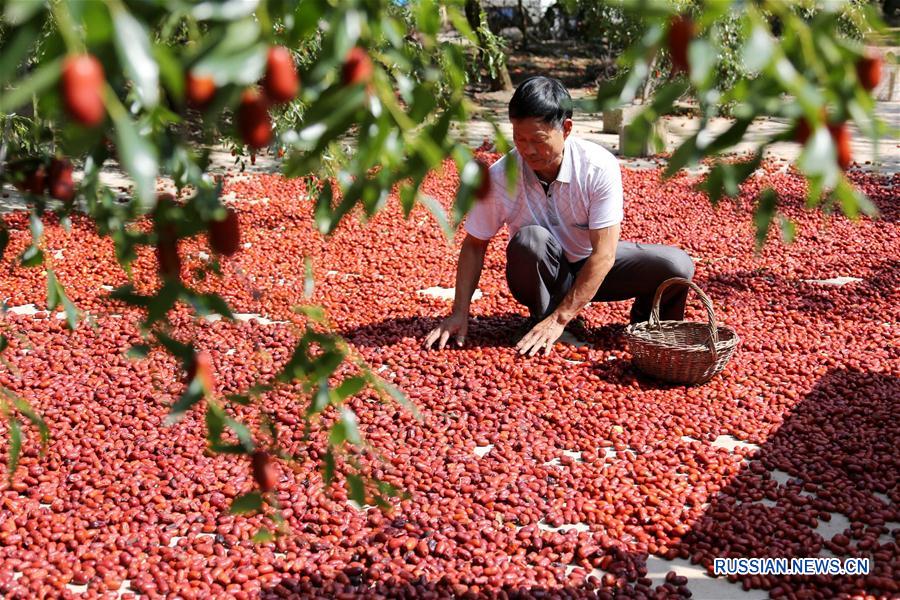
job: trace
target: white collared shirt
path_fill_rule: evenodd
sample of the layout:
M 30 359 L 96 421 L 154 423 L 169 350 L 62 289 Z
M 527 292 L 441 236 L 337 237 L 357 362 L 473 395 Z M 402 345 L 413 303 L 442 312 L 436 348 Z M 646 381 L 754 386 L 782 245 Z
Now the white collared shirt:
M 600 145 L 569 135 L 565 140 L 564 154 L 559 174 L 546 193 L 534 172 L 522 159 L 516 150 L 511 151 L 491 166 L 489 170 L 492 183 L 488 197 L 474 204 L 465 221 L 465 231 L 480 240 L 490 240 L 505 223 L 512 238 L 521 227 L 528 225 L 540 225 L 548 229 L 560 243 L 569 261 L 576 262 L 589 256 L 592 251 L 589 230 L 605 228 L 622 222 L 624 202 L 620 167 L 616 158 Z M 518 173 L 514 193 L 510 193 L 506 183 L 505 163 L 512 158 L 517 161 Z

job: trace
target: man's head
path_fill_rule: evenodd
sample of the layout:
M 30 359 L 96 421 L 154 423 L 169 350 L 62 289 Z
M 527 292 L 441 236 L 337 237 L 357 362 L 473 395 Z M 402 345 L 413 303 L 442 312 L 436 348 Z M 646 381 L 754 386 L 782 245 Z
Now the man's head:
M 564 85 L 557 79 L 541 76 L 535 76 L 526 80 L 519 85 L 509 103 L 509 118 L 513 128 L 513 136 L 515 145 L 526 164 L 545 179 L 555 178 L 559 170 L 563 155 L 564 143 L 572 128 L 572 100 Z

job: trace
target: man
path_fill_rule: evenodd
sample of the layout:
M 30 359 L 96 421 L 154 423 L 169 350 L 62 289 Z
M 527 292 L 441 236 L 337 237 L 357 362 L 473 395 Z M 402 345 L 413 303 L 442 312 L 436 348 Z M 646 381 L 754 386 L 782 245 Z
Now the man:
M 540 76 L 527 79 L 518 87 L 509 104 L 509 118 L 512 125 L 515 148 L 489 169 L 491 183 L 489 195 L 473 207 L 465 222 L 466 236 L 460 253 L 452 314 L 427 336 L 424 346 L 443 348 L 452 336 L 461 347 L 467 334 L 470 300 L 478 284 L 489 241 L 505 223 L 512 237 L 507 248 L 506 278 L 512 295 L 529 309 L 534 325 L 516 346 L 520 354 L 534 355 L 543 349 L 547 355 L 568 324 L 590 301 L 616 301 L 635 298 L 631 311 L 631 323 L 648 321 L 655 289 L 669 277 L 692 278 L 695 267 L 690 257 L 679 248 L 619 241 L 620 225 L 623 219 L 623 194 L 620 168 L 615 157 L 603 147 L 572 136 L 572 99 L 561 81 Z M 661 320 L 683 319 L 687 289 L 668 289 L 661 299 Z M 511 191 L 506 184 L 505 162 L 514 159 L 518 166 L 516 186 Z

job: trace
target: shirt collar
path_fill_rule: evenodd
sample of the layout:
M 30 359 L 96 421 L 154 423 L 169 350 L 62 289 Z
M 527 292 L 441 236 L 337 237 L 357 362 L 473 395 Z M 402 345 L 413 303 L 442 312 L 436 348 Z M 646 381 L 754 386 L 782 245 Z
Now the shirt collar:
M 562 183 L 570 183 L 572 179 L 574 154 L 573 144 L 571 143 L 572 137 L 571 134 L 565 139 L 564 148 L 564 154 L 559 173 L 558 174 L 556 180 Z

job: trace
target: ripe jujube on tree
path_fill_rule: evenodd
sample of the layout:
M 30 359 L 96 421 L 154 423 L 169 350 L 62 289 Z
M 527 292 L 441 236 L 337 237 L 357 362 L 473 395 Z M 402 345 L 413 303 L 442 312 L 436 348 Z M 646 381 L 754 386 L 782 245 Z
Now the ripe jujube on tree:
M 215 95 L 216 87 L 214 80 L 211 76 L 198 76 L 191 72 L 187 73 L 185 85 L 185 95 L 188 106 L 198 109 L 204 108 L 211 102 Z
M 290 51 L 281 45 L 270 48 L 267 58 L 267 68 L 263 83 L 266 94 L 269 99 L 276 103 L 283 103 L 292 100 L 296 95 L 299 89 L 299 78 Z
M 68 113 L 78 122 L 86 126 L 91 127 L 101 124 L 105 115 L 103 96 L 105 81 L 104 71 L 99 59 L 89 54 L 68 56 L 63 63 L 60 81 L 60 90 L 64 105 Z
M 373 65 L 371 59 L 365 49 L 358 47 L 354 47 L 348 53 L 342 68 L 342 82 L 347 86 L 367 83 L 371 80 L 373 72 Z
M 850 132 L 846 122 L 828 124 L 828 129 L 836 148 L 836 157 L 838 165 L 845 171 L 849 168 L 852 162 L 852 153 L 850 143 Z
M 208 240 L 211 248 L 217 253 L 226 256 L 230 256 L 237 252 L 240 247 L 240 231 L 238 215 L 233 209 L 227 208 L 225 217 L 221 220 L 210 221 L 208 233 Z
M 75 193 L 75 188 L 73 180 L 73 167 L 70 161 L 66 159 L 53 159 L 50 164 L 48 180 L 48 187 L 49 195 L 54 198 L 62 201 L 68 203 L 74 199 Z
M 214 370 L 211 356 L 206 352 L 200 351 L 191 356 L 186 365 L 186 380 L 185 382 L 188 386 L 195 378 L 199 378 L 204 388 L 207 392 L 212 392 L 215 387 L 215 383 Z
M 238 131 L 243 141 L 252 149 L 259 149 L 268 145 L 272 139 L 272 124 L 268 109 L 269 105 L 265 96 L 255 89 L 248 89 L 243 93 L 237 113 L 237 123 Z
M 882 74 L 882 61 L 881 57 L 874 55 L 867 55 L 860 58 L 856 64 L 856 70 L 858 78 L 862 87 L 868 91 L 871 91 L 877 87 L 881 80 Z
M 252 474 L 255 482 L 263 492 L 268 492 L 276 487 L 278 480 L 278 474 L 276 465 L 273 462 L 269 453 L 263 450 L 256 450 L 251 457 Z
M 673 67 L 673 72 L 689 72 L 688 48 L 690 43 L 696 35 L 696 27 L 693 21 L 689 16 L 683 15 L 678 15 L 671 20 L 669 27 L 667 39 L 668 49 L 670 54 Z

